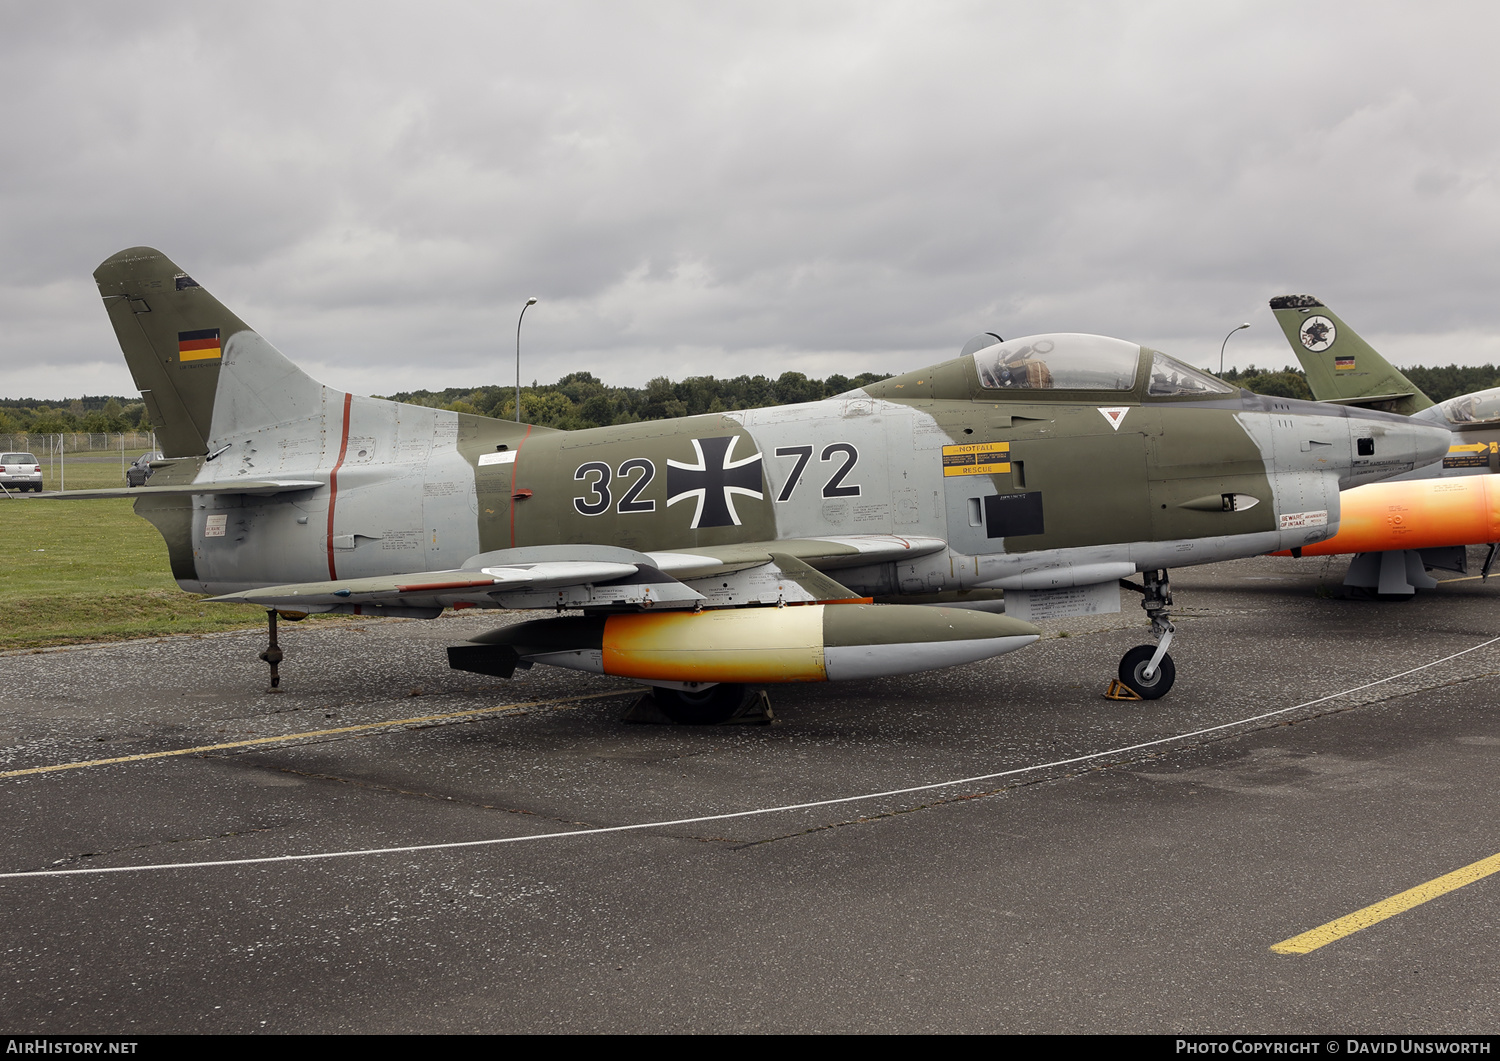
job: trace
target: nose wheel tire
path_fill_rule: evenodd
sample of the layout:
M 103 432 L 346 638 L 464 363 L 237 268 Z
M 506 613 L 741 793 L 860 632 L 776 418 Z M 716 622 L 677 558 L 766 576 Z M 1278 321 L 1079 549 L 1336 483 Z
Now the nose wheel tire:
M 675 723 L 690 725 L 713 725 L 729 721 L 748 701 L 754 690 L 741 684 L 721 683 L 704 689 L 691 691 L 657 687 L 653 689 L 652 696 L 661 711 Z
M 1119 680 L 1133 690 L 1144 700 L 1158 699 L 1169 691 L 1175 680 L 1175 666 L 1169 654 L 1163 656 L 1151 678 L 1145 678 L 1144 673 L 1156 651 L 1156 645 L 1141 645 L 1130 650 L 1123 657 L 1120 663 L 1118 673 Z

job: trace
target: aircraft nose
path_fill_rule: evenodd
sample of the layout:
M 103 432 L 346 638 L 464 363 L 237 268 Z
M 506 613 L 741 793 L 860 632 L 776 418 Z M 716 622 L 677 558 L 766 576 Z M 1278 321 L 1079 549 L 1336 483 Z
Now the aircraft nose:
M 1418 422 L 1411 422 L 1411 426 L 1418 429 L 1416 446 L 1417 454 L 1416 465 L 1420 467 L 1440 461 L 1448 453 L 1452 443 L 1452 434 L 1450 430 L 1439 425 L 1425 425 Z
M 1451 445 L 1451 432 L 1446 427 L 1391 414 L 1351 409 L 1349 423 L 1353 464 L 1351 485 L 1374 481 L 1413 469 L 1419 469 L 1441 461 Z

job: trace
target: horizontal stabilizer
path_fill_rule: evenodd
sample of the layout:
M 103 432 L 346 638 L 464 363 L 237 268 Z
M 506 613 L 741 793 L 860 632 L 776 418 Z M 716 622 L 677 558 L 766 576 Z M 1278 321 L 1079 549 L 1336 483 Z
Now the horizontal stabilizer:
M 1414 398 L 1417 392 L 1413 390 L 1365 396 L 1318 399 L 1327 404 L 1377 408 L 1381 403 L 1394 402 Z

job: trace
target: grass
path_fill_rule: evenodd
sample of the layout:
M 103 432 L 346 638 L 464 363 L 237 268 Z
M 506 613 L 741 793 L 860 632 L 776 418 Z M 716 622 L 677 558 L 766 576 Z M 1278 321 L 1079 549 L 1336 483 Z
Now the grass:
M 0 495 L 0 542 L 4 542 L 5 576 L 0 582 L 0 651 L 97 641 L 264 626 L 264 612 L 241 605 L 207 604 L 198 596 L 180 591 L 171 577 L 166 547 L 155 528 L 134 514 L 130 499 L 81 501 L 9 500 Z M 68 458 L 67 483 L 69 490 L 124 486 L 117 452 Z M 56 479 L 49 474 L 45 485 L 55 489 Z

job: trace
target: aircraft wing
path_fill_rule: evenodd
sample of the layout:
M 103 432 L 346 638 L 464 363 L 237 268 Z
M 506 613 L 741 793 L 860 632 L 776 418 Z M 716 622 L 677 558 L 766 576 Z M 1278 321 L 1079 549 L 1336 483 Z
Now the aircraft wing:
M 581 545 L 525 547 L 479 554 L 457 569 L 257 587 L 212 598 L 215 602 L 252 604 L 291 611 L 340 611 L 364 614 L 432 614 L 451 606 L 525 608 L 644 607 L 732 606 L 757 603 L 863 600 L 817 568 L 850 566 L 927 553 L 945 547 L 941 539 L 914 539 L 885 536 L 856 536 L 847 538 L 802 539 L 672 553 L 646 554 L 614 547 Z
M 225 495 L 239 494 L 262 496 L 310 490 L 326 486 L 326 482 L 314 480 L 289 480 L 236 480 L 152 487 L 112 488 L 38 494 L 38 498 L 73 500 L 83 500 L 128 497 L 133 498 L 220 494 Z
M 561 560 L 557 561 L 465 568 L 451 570 L 267 586 L 211 598 L 215 602 L 244 603 L 309 610 L 304 606 L 373 605 L 377 606 L 442 607 L 461 602 L 492 603 L 497 594 L 605 584 L 639 575 L 641 565 L 604 561 Z

